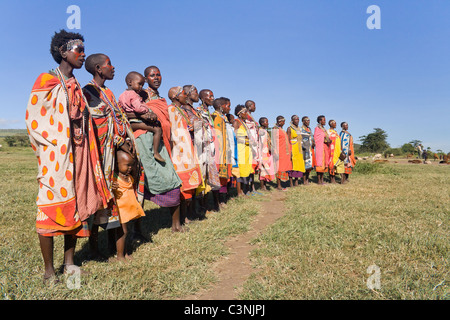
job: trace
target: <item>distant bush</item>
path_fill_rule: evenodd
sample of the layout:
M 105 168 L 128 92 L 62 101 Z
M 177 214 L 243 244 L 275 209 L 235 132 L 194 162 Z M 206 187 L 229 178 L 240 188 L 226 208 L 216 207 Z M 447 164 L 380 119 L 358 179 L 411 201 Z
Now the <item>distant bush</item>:
M 401 148 L 388 148 L 383 154 L 388 156 L 388 158 L 390 154 L 393 154 L 395 156 L 402 156 L 403 154 L 403 152 Z
M 16 147 L 18 146 L 23 147 L 30 146 L 30 142 L 28 136 L 24 135 L 17 135 L 15 136 L 7 136 L 3 138 L 6 143 L 7 143 L 9 147 Z

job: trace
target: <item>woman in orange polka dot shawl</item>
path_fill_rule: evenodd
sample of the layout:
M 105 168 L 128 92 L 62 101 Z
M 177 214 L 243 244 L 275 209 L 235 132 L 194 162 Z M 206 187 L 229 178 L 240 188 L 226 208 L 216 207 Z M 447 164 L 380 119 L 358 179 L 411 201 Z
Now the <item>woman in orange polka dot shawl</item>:
M 45 264 L 44 281 L 56 277 L 53 265 L 53 236 L 64 235 L 64 268 L 76 268 L 73 259 L 77 237 L 89 236 L 86 220 L 101 207 L 106 208 L 114 196 L 108 190 L 98 157 L 98 149 L 92 130 L 92 120 L 86 109 L 86 102 L 79 84 L 73 74 L 73 69 L 79 69 L 83 66 L 85 59 L 83 39 L 82 35 L 61 30 L 52 37 L 50 50 L 55 61 L 59 64 L 57 68 L 39 76 L 33 86 L 25 116 L 29 139 L 38 161 L 38 174 L 37 178 L 39 185 L 37 200 L 37 214 L 36 227 Z

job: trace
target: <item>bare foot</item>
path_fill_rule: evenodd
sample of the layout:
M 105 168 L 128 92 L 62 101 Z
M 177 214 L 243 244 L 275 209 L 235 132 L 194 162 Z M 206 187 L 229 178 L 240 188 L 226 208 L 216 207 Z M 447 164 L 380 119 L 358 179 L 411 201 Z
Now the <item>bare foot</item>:
M 155 160 L 156 160 L 160 162 L 165 163 L 165 161 L 159 153 L 155 152 L 154 151 L 154 156 Z
M 59 283 L 60 281 L 58 277 L 57 277 L 55 273 L 48 275 L 44 274 L 43 279 L 43 283 L 46 285 L 54 285 Z
M 219 206 L 220 209 L 225 209 L 227 206 L 227 204 L 223 202 L 224 203 L 220 203 Z
M 134 260 L 133 259 L 133 257 L 131 255 L 127 254 L 125 255 L 125 259 L 129 260 L 130 261 Z
M 182 226 L 178 227 L 172 228 L 172 233 L 184 233 L 189 231 L 189 228 L 185 226 Z
M 109 258 L 108 261 L 109 262 L 113 263 L 120 262 L 128 263 L 130 261 L 125 257 L 127 256 L 116 256 Z

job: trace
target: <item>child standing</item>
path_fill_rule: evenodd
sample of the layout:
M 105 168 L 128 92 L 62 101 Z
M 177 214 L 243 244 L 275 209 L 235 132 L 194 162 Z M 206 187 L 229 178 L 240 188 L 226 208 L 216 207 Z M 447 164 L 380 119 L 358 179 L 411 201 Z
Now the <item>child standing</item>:
M 146 105 L 139 94 L 142 90 L 142 88 L 145 83 L 145 78 L 138 72 L 133 71 L 128 73 L 125 79 L 128 88 L 119 96 L 119 105 L 128 113 L 133 113 L 145 122 L 147 131 L 153 132 L 153 142 L 154 158 L 160 162 L 166 162 L 159 153 L 159 146 L 162 134 L 162 128 L 156 116 Z M 133 122 L 133 118 L 128 121 Z
M 137 200 L 134 185 L 134 180 L 131 174 L 135 164 L 135 159 L 128 153 L 118 149 L 116 158 L 117 160 L 117 175 L 114 179 L 112 186 L 119 212 L 119 218 L 122 228 L 116 228 L 116 237 L 117 259 L 121 261 L 125 261 L 130 258 L 125 249 L 126 245 L 127 229 L 128 231 L 127 225 L 129 221 L 141 218 L 146 215 L 145 214 L 141 206 Z

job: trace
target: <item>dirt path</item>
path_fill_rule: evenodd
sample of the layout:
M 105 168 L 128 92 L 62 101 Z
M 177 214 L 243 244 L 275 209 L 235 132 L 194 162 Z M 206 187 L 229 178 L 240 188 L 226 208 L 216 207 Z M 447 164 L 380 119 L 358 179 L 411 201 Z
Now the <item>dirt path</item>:
M 230 254 L 216 263 L 213 268 L 219 279 L 212 287 L 201 291 L 193 295 L 183 298 L 183 300 L 235 300 L 242 289 L 242 285 L 252 272 L 249 256 L 250 251 L 255 248 L 249 242 L 256 237 L 268 226 L 272 224 L 279 218 L 284 215 L 284 206 L 285 192 L 273 191 L 269 194 L 270 200 L 267 202 L 263 202 L 260 212 L 255 218 L 248 232 L 233 238 L 225 242 L 225 246 L 229 248 Z

